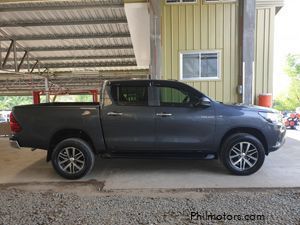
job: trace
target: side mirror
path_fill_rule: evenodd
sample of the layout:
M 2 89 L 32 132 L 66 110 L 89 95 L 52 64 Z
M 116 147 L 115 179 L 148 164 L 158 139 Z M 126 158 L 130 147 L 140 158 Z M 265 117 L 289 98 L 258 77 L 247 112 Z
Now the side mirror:
M 201 107 L 199 106 L 207 107 L 211 106 L 211 102 L 210 99 L 209 99 L 206 97 L 201 97 L 203 98 L 198 99 L 200 98 L 195 98 L 192 102 L 191 106 L 196 107 Z
M 200 102 L 196 105 L 198 105 L 206 107 L 210 107 L 211 106 L 211 102 L 210 99 L 206 98 L 208 97 L 203 97 L 198 101 Z

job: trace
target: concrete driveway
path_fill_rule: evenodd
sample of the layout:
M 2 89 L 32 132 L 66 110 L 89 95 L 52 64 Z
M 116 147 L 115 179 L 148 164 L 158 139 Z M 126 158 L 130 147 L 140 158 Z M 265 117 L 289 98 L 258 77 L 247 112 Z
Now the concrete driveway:
M 217 160 L 206 161 L 202 160 L 141 160 L 115 159 L 111 160 L 97 159 L 93 172 L 81 180 L 97 180 L 105 183 L 104 189 L 108 190 L 113 189 L 125 189 L 162 188 L 174 189 L 185 188 L 241 188 L 246 187 L 250 188 L 281 187 L 300 187 L 300 130 L 288 130 L 286 143 L 282 149 L 269 155 L 266 160 L 261 170 L 251 176 L 241 177 L 229 174 Z M 28 149 L 16 150 L 9 147 L 8 138 L 0 138 L 0 183 L 54 182 L 61 181 L 67 182 L 58 176 L 51 167 L 51 163 L 45 163 L 46 152 L 39 150 L 32 152 Z

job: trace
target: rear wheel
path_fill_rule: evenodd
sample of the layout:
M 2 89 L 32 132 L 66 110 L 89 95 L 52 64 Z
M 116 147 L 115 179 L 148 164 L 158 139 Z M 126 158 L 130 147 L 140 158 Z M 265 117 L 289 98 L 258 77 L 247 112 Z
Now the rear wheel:
M 227 169 L 231 172 L 237 175 L 249 175 L 254 173 L 260 169 L 264 162 L 265 157 L 265 153 L 264 148 L 261 142 L 257 138 L 252 135 L 244 133 L 236 134 L 229 137 L 224 143 L 221 150 L 220 157 L 222 162 Z
M 63 177 L 69 179 L 78 179 L 84 176 L 90 172 L 93 168 L 95 159 L 94 154 L 89 144 L 82 140 L 77 138 L 70 138 L 62 141 L 56 146 L 52 153 L 52 164 L 57 173 Z

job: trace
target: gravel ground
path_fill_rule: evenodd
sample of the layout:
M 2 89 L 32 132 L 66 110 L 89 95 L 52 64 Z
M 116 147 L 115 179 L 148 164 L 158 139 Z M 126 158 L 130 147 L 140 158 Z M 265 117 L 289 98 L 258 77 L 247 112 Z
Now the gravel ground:
M 286 225 L 295 224 L 300 225 L 300 189 L 260 190 L 229 190 L 153 190 L 119 191 L 103 191 L 100 186 L 91 185 L 90 187 L 78 186 L 70 184 L 61 186 L 57 183 L 56 186 L 46 185 L 39 187 L 38 185 L 16 186 L 4 186 L 0 187 L 0 224 L 10 225 L 23 224 L 117 224 L 125 225 L 130 224 L 225 224 L 267 224 Z M 223 217 L 225 212 L 227 220 L 191 220 L 191 213 L 196 211 L 200 215 L 205 213 L 219 215 Z M 256 215 L 264 215 L 264 220 L 256 220 L 246 221 L 230 220 L 230 216 L 241 215 Z

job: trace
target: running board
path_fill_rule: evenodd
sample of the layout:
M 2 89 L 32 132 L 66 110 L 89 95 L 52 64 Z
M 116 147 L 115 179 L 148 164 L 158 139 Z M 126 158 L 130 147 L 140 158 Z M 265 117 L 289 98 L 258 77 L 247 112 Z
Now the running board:
M 160 158 L 167 159 L 201 159 L 210 160 L 217 159 L 216 155 L 214 154 L 210 154 L 196 153 L 192 154 L 174 153 L 173 154 L 167 153 L 142 153 L 144 154 L 133 152 L 128 152 L 124 153 L 120 153 L 104 154 L 100 156 L 103 158 L 122 158 L 141 159 L 157 159 L 155 158 L 162 159 Z

